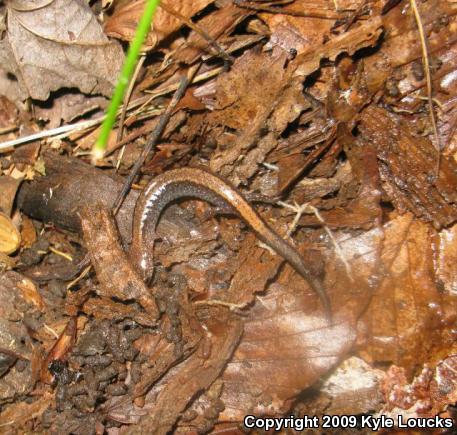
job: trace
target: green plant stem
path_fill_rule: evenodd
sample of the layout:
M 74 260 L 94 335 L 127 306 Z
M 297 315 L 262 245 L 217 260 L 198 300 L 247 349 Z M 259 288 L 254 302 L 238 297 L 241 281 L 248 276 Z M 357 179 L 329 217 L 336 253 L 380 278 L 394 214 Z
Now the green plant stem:
M 104 121 L 102 125 L 100 134 L 92 149 L 92 159 L 96 161 L 102 158 L 106 150 L 108 139 L 116 118 L 118 109 L 123 100 L 126 89 L 135 69 L 141 48 L 146 37 L 149 32 L 150 26 L 156 10 L 159 4 L 160 0 L 147 0 L 144 11 L 136 30 L 134 38 L 131 43 L 115 89 Z

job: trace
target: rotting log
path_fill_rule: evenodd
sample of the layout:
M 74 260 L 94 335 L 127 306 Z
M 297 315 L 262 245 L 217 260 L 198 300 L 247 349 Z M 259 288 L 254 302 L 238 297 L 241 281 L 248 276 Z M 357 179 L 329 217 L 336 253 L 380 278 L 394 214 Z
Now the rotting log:
M 23 183 L 17 194 L 17 205 L 27 215 L 44 222 L 50 222 L 58 226 L 74 232 L 80 232 L 81 230 L 78 212 L 84 206 L 92 206 L 96 207 L 102 205 L 111 209 L 118 194 L 122 187 L 123 181 L 121 177 L 114 176 L 72 157 L 64 157 L 54 152 L 48 151 L 43 154 L 46 171 L 46 175 L 35 179 L 30 182 Z M 123 243 L 129 243 L 131 236 L 131 228 L 135 203 L 140 192 L 132 190 L 125 200 L 116 217 L 118 227 Z

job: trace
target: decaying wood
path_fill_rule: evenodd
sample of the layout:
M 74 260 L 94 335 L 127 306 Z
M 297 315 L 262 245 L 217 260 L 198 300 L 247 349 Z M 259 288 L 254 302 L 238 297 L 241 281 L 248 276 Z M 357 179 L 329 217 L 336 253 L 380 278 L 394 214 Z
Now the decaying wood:
M 400 211 L 411 211 L 418 217 L 432 222 L 435 227 L 439 229 L 450 225 L 457 221 L 457 194 L 455 188 L 457 184 L 457 165 L 454 159 L 443 156 L 438 178 L 434 180 L 436 161 L 436 152 L 432 143 L 425 138 L 413 135 L 410 125 L 397 121 L 385 109 L 370 107 L 364 111 L 360 128 L 365 142 L 373 144 L 377 151 L 378 159 L 382 162 L 379 167 L 383 186 L 396 208 Z
M 173 371 L 169 372 L 157 392 L 153 389 L 150 393 L 152 397 L 156 397 L 152 409 L 146 417 L 142 419 L 139 425 L 132 427 L 130 433 L 150 433 L 163 435 L 169 432 L 179 418 L 182 412 L 195 396 L 208 388 L 216 379 L 224 368 L 227 362 L 231 357 L 241 337 L 243 330 L 242 322 L 232 316 L 221 321 L 211 320 L 212 325 L 208 325 L 211 332 L 200 345 L 199 349 L 207 348 L 211 351 L 207 356 L 198 350 Z
M 82 162 L 78 159 L 67 157 L 63 157 L 54 152 L 47 152 L 43 155 L 46 171 L 46 176 L 40 177 L 29 183 L 23 183 L 18 193 L 17 201 L 19 208 L 29 215 L 44 222 L 49 222 L 71 231 L 81 231 L 80 221 L 77 213 L 81 210 L 83 206 L 93 207 L 97 204 L 110 209 L 123 185 L 121 177 L 113 177 L 102 171 Z M 132 190 L 124 202 L 116 217 L 117 224 L 123 243 L 130 241 L 134 205 L 138 196 L 138 192 Z
M 81 224 L 86 245 L 88 250 L 99 281 L 98 293 L 103 296 L 114 297 L 123 301 L 134 300 L 138 301 L 153 319 L 158 319 L 159 312 L 154 299 L 147 286 L 134 270 L 121 246 L 119 235 L 113 218 L 109 210 L 99 207 L 83 207 L 79 213 L 81 217 Z

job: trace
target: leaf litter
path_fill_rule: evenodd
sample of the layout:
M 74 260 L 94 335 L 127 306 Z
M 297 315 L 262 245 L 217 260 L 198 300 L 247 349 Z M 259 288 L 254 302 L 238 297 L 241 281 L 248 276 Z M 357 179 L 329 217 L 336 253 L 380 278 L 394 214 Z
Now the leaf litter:
M 123 59 L 122 41 L 130 41 L 145 2 L 56 0 L 6 3 L 1 9 L 4 20 L 0 51 L 0 140 L 4 142 L 70 121 L 95 120 L 87 129 L 3 150 L 0 159 L 1 254 L 0 426 L 5 433 L 201 433 L 241 431 L 244 415 L 271 416 L 340 414 L 412 418 L 441 416 L 455 419 L 455 357 L 457 222 L 455 45 L 456 5 L 453 1 L 399 2 L 346 0 L 306 2 L 301 0 L 261 2 L 227 0 L 166 3 L 159 11 L 145 46 L 145 61 L 137 76 L 123 119 L 123 140 L 114 130 L 108 155 L 93 168 L 86 153 L 98 133 L 98 125 Z M 155 247 L 156 271 L 148 289 L 129 260 L 133 213 L 139 193 L 149 179 L 167 170 L 186 166 L 206 166 L 238 187 L 277 232 L 291 239 L 313 275 L 322 280 L 332 302 L 333 322 L 329 323 L 315 294 L 284 260 L 261 245 L 240 220 L 200 201 L 186 200 L 166 208 L 158 226 Z M 110 212 L 150 134 L 159 131 L 160 119 L 168 121 L 115 217 Z M 181 99 L 168 106 L 190 68 L 194 73 Z

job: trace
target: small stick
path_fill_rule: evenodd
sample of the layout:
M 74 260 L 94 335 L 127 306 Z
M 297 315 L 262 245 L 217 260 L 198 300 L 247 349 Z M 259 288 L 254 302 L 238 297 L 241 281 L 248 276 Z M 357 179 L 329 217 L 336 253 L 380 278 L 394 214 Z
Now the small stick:
M 179 101 L 183 96 L 189 84 L 200 67 L 200 63 L 190 68 L 187 75 L 183 77 L 179 86 L 172 98 L 165 112 L 160 116 L 159 121 L 156 127 L 150 135 L 146 144 L 140 156 L 135 163 L 121 190 L 118 195 L 113 207 L 113 214 L 116 215 L 133 183 L 135 178 L 150 152 L 157 142 L 162 134 L 171 116 Z
M 208 43 L 225 62 L 233 63 L 233 59 L 227 53 L 218 43 L 215 39 L 210 36 L 206 31 L 196 24 L 190 19 L 184 16 L 171 7 L 167 3 L 162 2 L 159 6 L 163 9 L 168 13 L 174 16 L 185 24 L 199 35 L 208 42 Z
M 429 110 L 429 114 L 435 138 L 437 155 L 437 159 L 435 171 L 435 179 L 437 179 L 439 174 L 441 153 L 441 149 L 435 114 L 433 100 L 433 91 L 431 77 L 427 42 L 424 29 L 416 2 L 416 0 L 410 0 L 410 4 L 415 17 L 420 37 L 422 51 L 423 65 L 426 77 L 427 91 L 427 95 Z
M 248 1 L 244 0 L 234 0 L 234 2 L 237 6 L 241 8 L 254 10 L 262 12 L 274 13 L 284 15 L 288 15 L 292 16 L 314 18 L 334 20 L 335 19 L 342 19 L 346 16 L 338 11 L 328 10 L 324 10 L 316 8 L 306 8 L 301 11 L 296 11 L 284 8 L 280 8 L 268 6 L 257 5 Z
M 61 134 L 67 134 L 87 129 L 96 125 L 103 121 L 104 117 L 103 115 L 102 117 L 92 120 L 85 121 L 74 124 L 66 125 L 52 129 L 46 130 L 41 131 L 30 135 L 7 141 L 0 143 L 0 151 L 25 143 L 40 139 L 49 137 Z
M 351 266 L 347 260 L 339 244 L 317 208 L 307 203 L 301 205 L 301 206 L 297 204 L 291 205 L 285 202 L 280 201 L 279 200 L 277 204 L 283 207 L 288 208 L 294 211 L 296 215 L 287 233 L 288 238 L 295 229 L 302 214 L 305 213 L 313 213 L 322 225 L 324 229 L 331 241 L 334 246 L 337 255 L 345 267 L 347 275 L 352 282 L 354 282 Z

